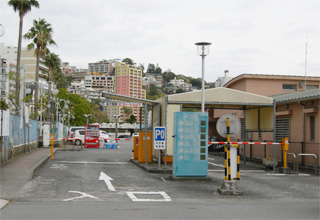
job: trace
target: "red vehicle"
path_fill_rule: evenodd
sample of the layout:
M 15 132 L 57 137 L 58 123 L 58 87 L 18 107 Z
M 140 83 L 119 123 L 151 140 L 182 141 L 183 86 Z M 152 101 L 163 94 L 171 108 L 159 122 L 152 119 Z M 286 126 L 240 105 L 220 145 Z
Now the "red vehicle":
M 85 125 L 85 132 L 84 147 L 87 148 L 98 148 L 100 147 L 99 138 L 99 132 L 100 128 L 99 125 Z

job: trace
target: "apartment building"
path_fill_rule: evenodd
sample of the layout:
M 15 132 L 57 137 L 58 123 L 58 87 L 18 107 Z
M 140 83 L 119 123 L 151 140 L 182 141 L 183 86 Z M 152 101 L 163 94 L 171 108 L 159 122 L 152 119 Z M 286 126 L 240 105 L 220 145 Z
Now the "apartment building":
M 104 60 L 97 62 L 88 64 L 88 68 L 89 72 L 94 72 L 108 75 L 112 75 L 113 71 L 113 66 L 111 62 Z
M 144 99 L 146 98 L 146 91 L 142 89 L 142 72 L 141 68 L 133 65 L 129 65 L 121 62 L 115 64 L 115 93 L 123 95 L 137 98 Z M 132 108 L 132 114 L 136 116 L 137 121 L 141 120 L 140 119 L 140 115 L 139 108 L 134 107 L 136 108 Z M 123 119 L 125 120 L 127 118 L 131 116 L 124 115 Z
M 5 45 L 4 43 L 0 43 L 0 62 L 1 66 L 0 71 L 1 75 L 0 77 L 1 85 L 0 83 L 1 96 L 1 100 L 5 100 L 9 107 L 9 111 L 14 111 L 15 107 L 15 106 L 9 98 L 10 93 L 11 94 L 15 94 L 16 88 L 16 84 L 14 78 L 16 71 L 17 49 L 17 47 Z M 24 71 L 25 73 L 24 65 L 20 65 L 20 78 L 24 80 Z M 20 97 L 23 97 L 23 87 L 21 87 L 20 92 Z
M 96 73 L 91 73 L 91 75 L 86 75 L 85 78 L 85 87 L 87 88 L 91 88 L 102 91 L 114 93 L 114 76 L 108 76 L 104 74 Z
M 153 77 L 156 81 L 156 85 L 162 85 L 163 83 L 163 78 L 161 74 L 157 73 L 145 73 L 145 77 Z
M 25 69 L 25 76 L 26 80 L 35 80 L 36 74 L 36 61 L 37 59 L 34 50 L 29 50 L 25 48 L 21 50 L 21 65 L 24 65 Z M 43 78 L 47 79 L 48 77 L 48 69 L 44 64 L 43 59 L 40 58 L 39 69 L 39 78 Z
M 8 68 L 7 61 L 4 57 L 3 59 L 0 55 L 0 74 L 1 72 L 0 81 L 1 79 L 0 90 L 1 100 L 5 100 L 8 105 L 8 95 L 9 91 L 8 89 L 9 85 L 8 80 Z
M 224 75 L 223 77 L 218 77 L 218 78 L 215 82 L 215 86 L 216 88 L 221 87 L 222 87 L 234 77 L 229 76 L 229 71 L 227 70 L 225 70 Z
M 76 94 L 82 97 L 87 99 L 90 103 L 93 99 L 94 100 L 100 99 L 98 100 L 106 99 L 102 96 L 102 92 L 91 88 L 68 87 L 67 91 L 72 94 Z

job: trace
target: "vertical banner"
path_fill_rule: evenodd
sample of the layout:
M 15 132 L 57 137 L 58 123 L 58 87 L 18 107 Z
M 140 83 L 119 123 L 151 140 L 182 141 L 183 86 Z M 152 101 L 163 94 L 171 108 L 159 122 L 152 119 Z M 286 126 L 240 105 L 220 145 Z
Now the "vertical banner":
M 1 136 L 9 136 L 9 127 L 10 117 L 10 113 L 6 111 L 2 110 L 1 111 L 1 123 L 0 130 L 1 128 L 0 132 Z

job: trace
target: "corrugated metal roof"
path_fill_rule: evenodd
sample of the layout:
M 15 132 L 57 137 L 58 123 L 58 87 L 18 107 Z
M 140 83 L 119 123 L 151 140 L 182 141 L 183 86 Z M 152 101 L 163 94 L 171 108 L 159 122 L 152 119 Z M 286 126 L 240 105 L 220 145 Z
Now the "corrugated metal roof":
M 218 104 L 241 105 L 265 105 L 269 106 L 273 105 L 273 98 L 254 94 L 237 90 L 227 88 L 223 87 L 208 89 L 205 90 L 205 100 L 206 104 Z M 201 102 L 201 90 L 190 92 L 185 93 L 170 95 L 168 97 L 168 103 L 197 103 L 197 104 Z
M 159 104 L 159 102 L 154 100 L 143 99 L 139 98 L 131 97 L 123 95 L 121 95 L 113 93 L 106 92 L 102 92 L 102 94 L 105 98 L 109 99 L 124 100 L 122 101 L 132 102 L 136 102 L 147 103 L 148 105 L 152 105 Z
M 301 92 L 292 93 L 288 94 L 283 94 L 272 96 L 278 104 L 279 103 L 289 102 L 296 101 L 308 100 L 311 99 L 320 98 L 320 89 L 311 89 L 313 90 L 308 90 Z

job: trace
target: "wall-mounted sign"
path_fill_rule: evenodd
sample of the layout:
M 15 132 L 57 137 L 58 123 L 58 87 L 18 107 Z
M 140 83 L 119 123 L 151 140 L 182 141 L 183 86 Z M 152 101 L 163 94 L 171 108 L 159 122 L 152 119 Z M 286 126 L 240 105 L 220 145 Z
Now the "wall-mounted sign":
M 108 107 L 142 107 L 144 106 L 143 103 L 127 102 L 106 102 L 105 106 Z

